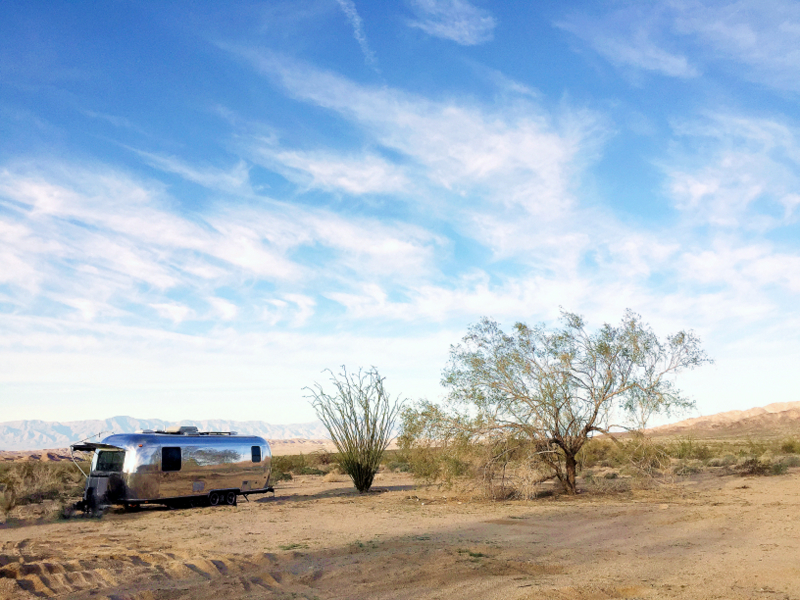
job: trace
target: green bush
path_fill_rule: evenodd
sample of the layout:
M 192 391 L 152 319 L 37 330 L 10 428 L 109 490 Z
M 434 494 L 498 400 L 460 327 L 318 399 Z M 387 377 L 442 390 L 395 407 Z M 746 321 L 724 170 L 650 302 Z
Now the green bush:
M 408 473 L 412 470 L 411 466 L 407 461 L 403 461 L 394 460 L 386 464 L 386 467 L 389 471 L 394 472 Z
M 669 450 L 670 455 L 681 460 L 698 460 L 705 461 L 709 459 L 713 456 L 713 452 L 709 446 L 705 444 L 700 444 L 690 436 L 677 441 Z
M 326 474 L 326 471 L 312 467 L 303 467 L 295 474 L 302 475 L 322 475 Z
M 794 438 L 790 438 L 783 441 L 780 447 L 781 451 L 786 454 L 800 454 L 800 440 Z
M 785 463 L 781 462 L 776 462 L 771 465 L 770 470 L 770 475 L 782 475 L 786 473 L 788 469 L 788 467 Z
M 783 457 L 780 462 L 786 466 L 787 468 L 800 466 L 800 456 L 794 455 L 790 456 Z
M 623 465 L 626 461 L 624 450 L 621 445 L 613 442 L 612 440 L 604 438 L 602 439 L 594 438 L 587 441 L 579 453 L 578 458 L 578 462 L 585 468 L 590 468 L 598 466 L 605 467 L 618 467 Z

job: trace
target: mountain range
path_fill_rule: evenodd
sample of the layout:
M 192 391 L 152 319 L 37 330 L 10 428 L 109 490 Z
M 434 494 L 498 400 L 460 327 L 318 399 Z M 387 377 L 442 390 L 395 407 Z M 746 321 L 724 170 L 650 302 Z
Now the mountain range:
M 268 440 L 283 440 L 294 439 L 317 440 L 329 439 L 329 434 L 321 422 L 275 425 L 260 421 L 202 420 L 183 420 L 177 423 L 156 419 L 138 419 L 126 416 L 118 416 L 107 419 L 60 422 L 52 422 L 37 420 L 12 421 L 0 423 L 0 451 L 22 451 L 64 448 L 75 442 L 91 438 L 96 440 L 114 433 L 132 432 L 143 429 L 162 430 L 172 425 L 194 425 L 201 431 L 235 431 L 242 434 L 258 435 Z M 648 430 L 652 436 L 694 435 L 700 437 L 720 437 L 749 435 L 768 436 L 800 435 L 800 402 L 771 404 L 742 411 L 738 410 L 689 419 Z
M 178 422 L 171 422 L 158 419 L 139 419 L 127 416 L 117 416 L 103 420 L 89 420 L 58 422 L 35 420 L 9 421 L 0 423 L 0 450 L 30 450 L 64 448 L 73 443 L 90 438 L 96 441 L 113 433 L 123 433 L 146 429 L 161 430 L 172 425 L 182 425 L 195 426 L 201 431 L 235 431 L 241 434 L 257 435 L 269 440 L 292 439 L 296 438 L 311 439 L 321 439 L 330 438 L 327 431 L 320 421 L 307 423 L 275 425 L 260 421 L 206 420 L 182 420 Z

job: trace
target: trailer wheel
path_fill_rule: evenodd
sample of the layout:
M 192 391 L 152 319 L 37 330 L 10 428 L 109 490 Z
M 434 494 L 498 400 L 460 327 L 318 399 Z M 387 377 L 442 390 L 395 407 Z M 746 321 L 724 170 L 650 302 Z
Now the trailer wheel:
M 220 502 L 221 499 L 219 494 L 216 492 L 211 492 L 208 497 L 209 503 L 212 506 L 217 506 Z
M 237 493 L 234 491 L 229 491 L 226 496 L 226 500 L 228 505 L 236 505 L 237 497 Z

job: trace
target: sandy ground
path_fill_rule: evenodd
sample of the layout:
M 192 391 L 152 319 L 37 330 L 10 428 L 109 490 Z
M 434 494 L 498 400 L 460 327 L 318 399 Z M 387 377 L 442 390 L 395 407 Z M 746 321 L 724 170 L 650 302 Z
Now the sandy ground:
M 358 496 L 347 481 L 329 482 L 310 476 L 281 484 L 276 493 L 235 506 L 174 510 L 152 508 L 133 513 L 114 511 L 99 519 L 76 519 L 36 524 L 23 522 L 0 529 L 0 599 L 17 600 L 44 597 L 157 600 L 166 599 L 268 598 L 343 599 L 421 598 L 586 599 L 628 598 L 745 599 L 800 599 L 800 471 L 783 476 L 755 478 L 705 476 L 649 490 L 606 495 L 584 495 L 498 503 L 472 501 L 435 488 L 415 488 L 407 476 L 396 474 L 379 475 L 374 493 Z

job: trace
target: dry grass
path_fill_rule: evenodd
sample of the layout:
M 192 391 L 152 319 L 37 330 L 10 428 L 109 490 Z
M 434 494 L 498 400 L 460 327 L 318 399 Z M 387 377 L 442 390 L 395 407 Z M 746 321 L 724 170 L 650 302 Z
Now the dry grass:
M 47 500 L 66 501 L 66 499 L 81 495 L 84 487 L 84 477 L 71 462 L 49 462 L 27 461 L 0 464 L 0 509 L 7 515 L 15 506 L 39 503 Z

